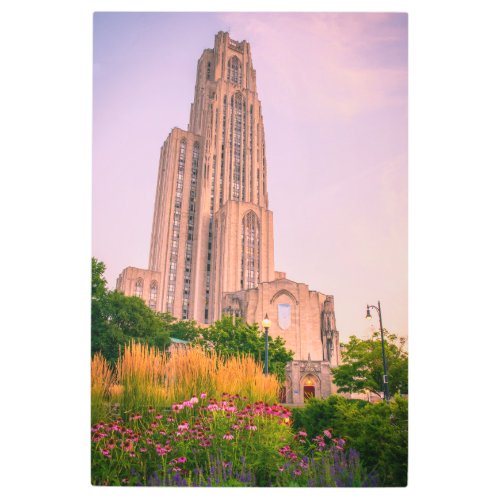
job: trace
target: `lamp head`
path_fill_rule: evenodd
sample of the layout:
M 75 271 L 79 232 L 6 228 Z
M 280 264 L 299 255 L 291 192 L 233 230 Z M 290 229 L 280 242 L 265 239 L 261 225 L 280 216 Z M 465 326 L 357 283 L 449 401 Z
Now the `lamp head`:
M 366 317 L 364 318 L 368 319 L 371 319 L 370 309 L 368 305 L 367 306 L 367 310 Z
M 263 328 L 269 328 L 271 325 L 271 319 L 270 321 L 266 312 L 266 314 L 264 320 L 263 319 L 262 324 Z

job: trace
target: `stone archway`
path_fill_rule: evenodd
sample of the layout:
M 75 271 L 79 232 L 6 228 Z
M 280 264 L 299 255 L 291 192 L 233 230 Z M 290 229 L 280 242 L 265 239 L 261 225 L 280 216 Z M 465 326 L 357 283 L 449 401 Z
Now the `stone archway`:
M 304 402 L 308 399 L 312 397 L 319 397 L 321 393 L 321 382 L 316 375 L 311 373 L 308 373 L 303 376 L 301 380 L 301 385 L 302 401 Z

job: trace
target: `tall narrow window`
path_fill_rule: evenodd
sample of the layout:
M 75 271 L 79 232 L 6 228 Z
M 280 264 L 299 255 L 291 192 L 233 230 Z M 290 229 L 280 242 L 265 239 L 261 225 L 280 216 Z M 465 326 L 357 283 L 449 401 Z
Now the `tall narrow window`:
M 237 56 L 233 56 L 228 62 L 228 67 L 227 76 L 227 80 L 235 84 L 241 85 L 242 81 L 242 68 L 240 60 Z
M 138 297 L 142 298 L 143 292 L 143 281 L 140 277 L 137 281 L 136 279 L 135 288 L 134 296 Z
M 150 290 L 149 307 L 154 310 L 156 310 L 157 298 L 157 282 L 153 280 L 150 286 Z
M 242 137 L 243 111 L 244 101 L 241 94 L 237 93 L 234 97 L 233 119 L 234 123 L 234 127 L 231 139 L 232 139 L 233 162 L 232 199 L 238 201 L 240 200 L 241 191 L 242 169 Z
M 258 285 L 260 278 L 260 224 L 257 216 L 254 211 L 249 211 L 244 217 L 242 221 L 241 232 L 242 251 L 240 283 L 242 289 L 254 288 Z
M 220 177 L 219 186 L 219 208 L 221 207 L 223 202 L 224 182 L 225 143 L 226 135 L 227 106 L 227 97 L 225 94 L 223 101 L 222 131 L 221 159 Z

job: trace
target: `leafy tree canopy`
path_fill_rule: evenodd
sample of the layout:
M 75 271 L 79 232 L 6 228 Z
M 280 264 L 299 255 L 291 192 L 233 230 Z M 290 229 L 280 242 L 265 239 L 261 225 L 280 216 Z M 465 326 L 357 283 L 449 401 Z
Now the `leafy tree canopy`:
M 143 342 L 161 349 L 167 348 L 170 344 L 170 333 L 169 324 L 163 316 L 153 311 L 139 297 L 128 297 L 117 291 L 109 291 L 106 287 L 107 283 L 104 277 L 105 265 L 93 257 L 92 262 L 92 293 L 91 316 L 91 348 L 92 354 L 99 351 L 110 361 L 116 361 L 121 347 L 132 340 Z
M 333 379 L 339 391 L 345 393 L 369 391 L 382 397 L 384 392 L 383 379 L 383 369 L 382 346 L 379 332 L 375 332 L 369 340 L 363 340 L 351 335 L 348 343 L 341 344 L 342 350 L 342 364 L 338 367 L 332 369 Z M 408 394 L 408 355 L 405 349 L 405 339 L 399 338 L 393 334 L 389 334 L 384 328 L 384 347 L 387 367 L 389 391 L 390 397 L 397 393 Z

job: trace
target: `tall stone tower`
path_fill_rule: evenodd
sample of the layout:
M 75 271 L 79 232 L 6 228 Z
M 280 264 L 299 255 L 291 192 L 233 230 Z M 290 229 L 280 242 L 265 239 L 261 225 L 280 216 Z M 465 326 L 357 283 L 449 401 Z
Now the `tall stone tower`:
M 307 284 L 290 281 L 284 272 L 275 272 L 274 256 L 273 216 L 268 207 L 266 150 L 261 104 L 257 96 L 256 79 L 249 44 L 232 40 L 228 33 L 220 32 L 215 36 L 214 49 L 205 49 L 198 62 L 194 100 L 191 107 L 188 131 L 174 127 L 161 148 L 148 269 L 126 267 L 117 279 L 117 288 L 126 294 L 142 297 L 152 309 L 162 312 L 169 311 L 175 318 L 195 320 L 198 324 L 209 324 L 227 314 L 242 316 L 248 323 L 261 322 L 267 313 L 273 323 L 269 333 L 273 336 L 281 335 L 295 355 L 287 370 L 286 400 L 290 402 L 301 402 L 306 394 L 327 396 L 332 391 L 329 368 L 339 362 L 339 343 L 336 329 L 333 296 L 309 290 Z
M 253 68 L 249 43 L 232 41 L 227 33 L 220 32 L 215 36 L 215 49 L 206 49 L 198 62 L 194 100 L 191 109 L 188 131 L 174 128 L 161 148 L 148 270 L 155 273 L 148 281 L 149 288 L 142 285 L 142 295 L 153 291 L 155 308 L 160 311 L 168 311 L 178 318 L 195 320 L 200 323 L 210 323 L 221 316 L 222 293 L 257 287 L 258 282 L 274 280 L 273 223 L 272 214 L 268 209 L 267 179 L 264 130 L 261 108 L 256 89 L 256 73 Z M 141 293 L 133 268 L 127 268 L 134 285 L 127 291 L 126 278 L 122 273 L 117 287 L 132 294 Z

